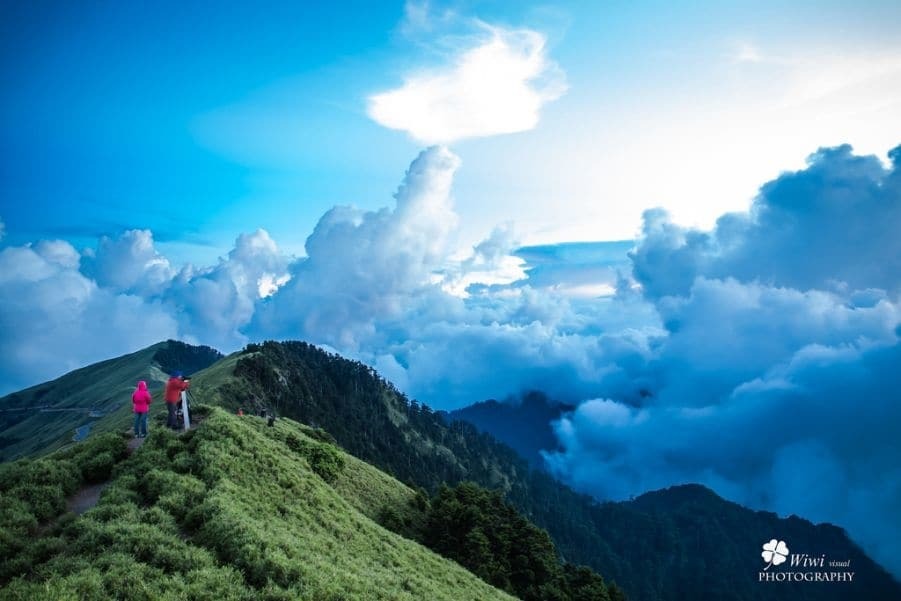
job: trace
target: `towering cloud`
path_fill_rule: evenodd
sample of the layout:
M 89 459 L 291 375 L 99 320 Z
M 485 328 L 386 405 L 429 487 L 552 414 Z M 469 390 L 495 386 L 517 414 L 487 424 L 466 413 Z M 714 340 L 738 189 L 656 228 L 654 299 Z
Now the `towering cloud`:
M 456 223 L 450 196 L 453 177 L 460 160 L 444 147 L 432 147 L 422 152 L 411 165 L 395 196 L 396 207 L 375 212 L 363 212 L 350 207 L 335 207 L 323 216 L 306 242 L 307 257 L 293 265 L 290 283 L 263 307 L 258 318 L 258 332 L 271 334 L 289 332 L 348 350 L 359 350 L 363 339 L 374 333 L 376 320 L 391 320 L 406 314 L 414 304 L 430 294 L 433 274 L 443 265 L 447 255 L 447 240 Z
M 265 230 L 260 229 L 251 234 L 241 234 L 226 258 L 220 260 L 216 266 L 199 269 L 189 265 L 182 269 L 170 284 L 163 295 L 164 302 L 174 310 L 179 319 L 181 335 L 192 341 L 202 342 L 228 351 L 246 343 L 248 339 L 241 331 L 252 319 L 258 302 L 272 294 L 290 278 L 288 271 L 289 259 L 280 252 L 276 244 Z

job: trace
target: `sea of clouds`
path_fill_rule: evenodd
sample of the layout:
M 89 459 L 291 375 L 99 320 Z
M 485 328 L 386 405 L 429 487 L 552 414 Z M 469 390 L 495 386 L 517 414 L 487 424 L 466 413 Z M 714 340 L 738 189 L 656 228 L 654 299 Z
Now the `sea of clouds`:
M 749 212 L 723 215 L 711 231 L 687 229 L 671 222 L 663 210 L 647 211 L 638 241 L 521 248 L 511 227 L 500 226 L 480 244 L 463 253 L 451 243 L 457 222 L 451 186 L 461 160 L 444 146 L 425 149 L 410 166 L 390 207 L 368 212 L 344 206 L 328 210 L 307 239 L 305 257 L 287 257 L 263 229 L 239 236 L 232 250 L 213 266 L 174 265 L 155 248 L 152 231 L 130 230 L 81 250 L 61 240 L 43 240 L 20 246 L 0 245 L 0 392 L 8 392 L 170 337 L 231 351 L 254 339 L 305 339 L 372 364 L 411 396 L 444 410 L 537 388 L 579 407 L 554 425 L 563 449 L 545 456 L 550 470 L 575 487 L 605 499 L 619 499 L 676 483 L 700 482 L 747 506 L 841 524 L 880 562 L 901 575 L 901 449 L 896 435 L 901 418 L 901 148 L 892 151 L 888 168 L 874 156 L 856 156 L 848 146 L 819 150 L 802 171 L 786 173 L 762 186 Z
M 841 524 L 884 566 L 901 575 L 901 460 L 901 445 L 897 436 L 901 405 L 901 147 L 890 152 L 891 167 L 887 169 L 874 157 L 855 156 L 848 146 L 817 151 L 803 171 L 785 174 L 763 186 L 749 212 L 723 215 L 711 232 L 686 229 L 671 223 L 663 210 L 647 211 L 642 235 L 631 254 L 633 274 L 643 298 L 654 306 L 665 331 L 648 345 L 653 349 L 621 380 L 602 379 L 601 393 L 555 424 L 564 451 L 546 455 L 550 466 L 564 480 L 601 498 L 616 499 L 681 482 L 702 482 L 728 498 L 753 507 Z M 638 384 L 647 392 L 639 399 L 633 392 Z M 620 357 L 608 357 L 615 365 L 623 365 Z

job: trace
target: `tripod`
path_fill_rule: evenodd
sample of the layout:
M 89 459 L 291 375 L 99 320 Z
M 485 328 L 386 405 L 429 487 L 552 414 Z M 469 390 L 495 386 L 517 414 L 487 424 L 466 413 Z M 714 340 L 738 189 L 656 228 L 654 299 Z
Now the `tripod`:
M 190 429 L 190 407 L 189 400 L 194 403 L 194 397 L 188 389 L 181 392 L 181 401 L 176 410 L 176 417 L 177 423 L 181 424 L 182 429 L 186 431 Z

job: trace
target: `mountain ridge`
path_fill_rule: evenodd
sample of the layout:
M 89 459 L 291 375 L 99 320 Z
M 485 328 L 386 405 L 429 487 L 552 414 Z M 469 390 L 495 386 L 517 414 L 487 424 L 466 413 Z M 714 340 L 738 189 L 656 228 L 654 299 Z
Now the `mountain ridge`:
M 852 590 L 859 598 L 894 599 L 901 595 L 899 584 L 857 548 L 837 526 L 816 526 L 800 518 L 782 518 L 766 512 L 756 512 L 719 498 L 713 491 L 696 485 L 653 491 L 623 503 L 601 503 L 566 488 L 546 474 L 534 470 L 513 450 L 462 420 L 448 423 L 441 414 L 405 396 L 371 368 L 302 342 L 250 344 L 243 351 L 228 356 L 195 375 L 192 390 L 196 399 L 235 411 L 240 407 L 249 413 L 264 409 L 324 429 L 349 453 L 414 486 L 434 492 L 443 484 L 469 481 L 501 491 L 524 515 L 550 533 L 561 556 L 568 561 L 587 564 L 624 588 L 631 599 L 651 601 L 689 596 L 701 599 L 839 599 Z M 860 579 L 852 588 L 762 587 L 753 581 L 760 569 L 760 545 L 778 535 L 815 552 L 847 555 L 858 569 Z M 714 566 L 713 577 L 698 578 L 699 557 L 703 566 Z
M 224 599 L 241 601 L 303 599 L 330 601 L 361 599 L 412 601 L 425 598 L 447 601 L 468 598 L 503 601 L 513 599 L 447 559 L 378 525 L 376 518 L 385 502 L 403 511 L 415 497 L 415 491 L 319 439 L 315 430 L 285 419 L 268 428 L 264 419 L 232 416 L 215 407 L 198 428 L 180 435 L 155 427 L 140 449 L 127 458 L 122 436 L 106 432 L 83 445 L 39 460 L 3 464 L 0 472 L 3 532 L 0 542 L 0 599 Z M 74 491 L 79 477 L 87 480 L 112 477 L 97 506 L 78 518 L 64 512 L 63 493 Z M 100 469 L 93 467 L 97 457 L 106 457 Z M 369 490 L 367 497 L 356 494 L 361 485 Z

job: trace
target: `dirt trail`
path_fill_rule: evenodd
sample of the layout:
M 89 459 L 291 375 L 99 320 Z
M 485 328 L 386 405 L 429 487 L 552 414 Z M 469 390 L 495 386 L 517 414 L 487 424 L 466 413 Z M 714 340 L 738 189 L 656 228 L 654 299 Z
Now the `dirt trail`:
M 102 491 L 109 485 L 109 481 L 97 484 L 93 484 L 84 486 L 67 500 L 67 510 L 80 515 L 97 505 Z M 144 438 L 131 438 L 127 444 L 127 450 L 129 456 L 142 445 L 146 439 Z
M 109 481 L 97 484 L 85 485 L 68 499 L 66 504 L 67 510 L 80 515 L 97 505 L 102 491 L 109 485 Z M 145 438 L 130 438 L 127 444 L 127 452 L 129 456 L 144 444 Z M 199 416 L 192 421 L 190 430 L 196 429 L 198 425 L 204 421 L 205 416 Z
M 105 482 L 98 484 L 88 485 L 82 488 L 67 500 L 67 510 L 79 515 L 94 507 L 99 501 L 101 493 L 110 482 Z

